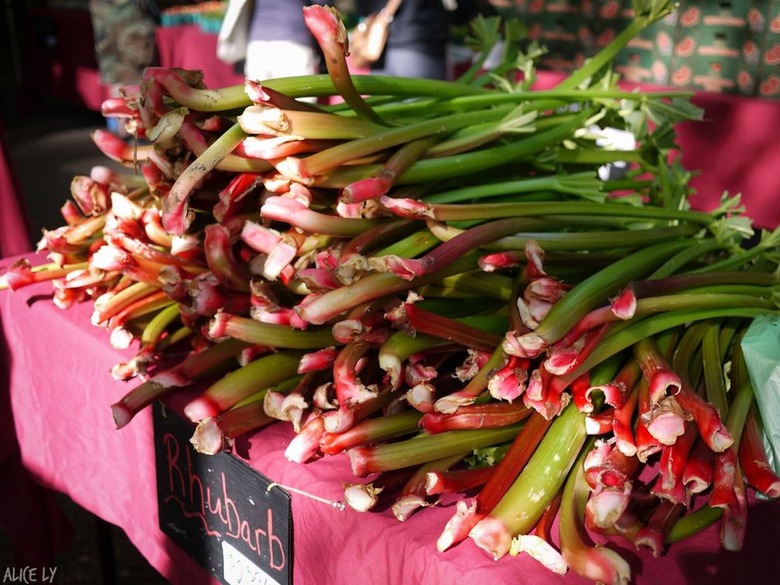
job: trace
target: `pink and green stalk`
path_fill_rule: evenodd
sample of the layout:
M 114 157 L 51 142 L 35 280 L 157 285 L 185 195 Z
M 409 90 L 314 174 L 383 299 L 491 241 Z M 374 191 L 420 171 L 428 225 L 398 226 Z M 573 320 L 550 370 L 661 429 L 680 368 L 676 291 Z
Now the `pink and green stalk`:
M 403 375 L 404 363 L 414 354 L 433 348 L 448 346 L 447 342 L 434 336 L 420 335 L 412 336 L 404 331 L 398 331 L 392 335 L 380 346 L 377 358 L 380 368 L 386 373 L 390 386 L 397 389 L 404 380 Z
M 378 388 L 365 386 L 359 379 L 359 374 L 366 361 L 365 356 L 373 349 L 370 345 L 361 341 L 354 341 L 345 345 L 339 352 L 333 364 L 333 371 L 337 400 L 340 407 L 349 408 L 376 396 Z
M 353 83 L 348 67 L 346 58 L 348 53 L 348 35 L 338 12 L 334 7 L 311 5 L 303 8 L 303 16 L 307 27 L 314 37 L 323 53 L 327 70 L 336 90 L 348 105 L 362 118 L 370 122 L 383 123 L 381 119 L 363 98 Z
M 208 266 L 211 271 L 223 285 L 232 290 L 246 293 L 250 292 L 249 280 L 250 276 L 244 264 L 240 263 L 233 252 L 230 233 L 223 225 L 215 223 L 207 225 L 204 231 L 204 249 Z
M 394 294 L 449 276 L 471 270 L 476 264 L 476 256 L 472 254 L 467 254 L 438 272 L 424 275 L 413 282 L 397 277 L 393 274 L 381 273 L 369 274 L 349 285 L 305 299 L 297 305 L 296 310 L 302 321 L 314 325 L 320 325 L 348 310 L 355 305 L 387 295 Z
M 94 310 L 91 319 L 92 325 L 100 325 L 121 312 L 124 309 L 135 302 L 158 290 L 158 288 L 142 282 L 135 282 L 117 292 L 110 291 L 96 298 L 93 305 Z
M 222 378 L 209 386 L 204 392 L 190 401 L 184 408 L 184 414 L 192 421 L 196 423 L 206 418 L 217 416 L 252 394 L 287 379 L 296 374 L 298 364 L 302 353 L 295 351 L 286 351 L 264 356 L 227 374 Z
M 322 437 L 325 431 L 325 426 L 323 418 L 319 413 L 312 413 L 301 429 L 289 443 L 286 448 L 284 454 L 286 459 L 295 463 L 304 463 L 320 456 L 319 446 Z
M 759 492 L 772 499 L 780 499 L 780 479 L 769 464 L 766 451 L 764 447 L 756 408 L 754 404 L 747 416 L 739 447 L 739 462 L 747 483 Z
M 633 491 L 633 477 L 639 466 L 639 460 L 634 457 L 627 457 L 611 443 L 597 440 L 595 448 L 588 453 L 583 464 L 586 480 L 592 491 L 591 496 L 586 505 L 585 511 L 587 524 L 598 530 L 602 530 L 613 527 L 628 508 Z
M 202 86 L 203 73 L 199 71 L 189 71 L 173 68 L 149 67 L 144 70 L 143 79 L 159 85 L 164 94 L 170 96 L 177 104 L 199 112 L 217 112 L 242 108 L 251 105 L 251 101 L 246 94 L 243 84 L 214 90 L 206 89 Z
M 387 129 L 380 133 L 346 142 L 304 158 L 287 158 L 279 167 L 285 175 L 302 182 L 317 181 L 318 176 L 359 159 L 378 154 L 390 148 L 411 144 L 418 140 L 438 137 L 456 130 L 488 119 L 501 117 L 507 112 L 506 108 L 499 107 L 488 110 L 461 113 L 410 123 L 403 126 Z M 375 176 L 384 166 L 371 174 Z M 382 197 L 383 203 L 387 197 Z
M 437 337 L 460 344 L 464 346 L 488 352 L 494 351 L 501 343 L 501 336 L 461 321 L 442 316 L 436 313 L 424 309 L 413 303 L 404 303 L 404 310 L 408 318 L 408 325 L 417 332 Z
M 365 444 L 372 444 L 398 438 L 410 434 L 417 432 L 421 413 L 409 410 L 398 413 L 367 419 L 342 432 L 336 433 L 326 432 L 321 436 L 320 447 L 323 453 L 333 455 L 357 446 Z
M 279 348 L 302 349 L 321 349 L 335 345 L 335 341 L 329 328 L 311 328 L 304 331 L 293 329 L 287 326 L 263 323 L 247 317 L 221 312 L 215 315 L 209 326 L 209 336 L 214 339 L 230 337 L 244 341 L 251 344 L 271 346 Z
M 552 531 L 552 526 L 558 515 L 562 496 L 562 489 L 547 508 L 532 532 L 525 535 L 518 535 L 513 539 L 509 554 L 515 556 L 524 552 L 539 562 L 546 568 L 551 571 L 562 575 L 568 573 L 568 565 L 560 552 L 553 546 Z
M 590 495 L 590 490 L 585 478 L 583 462 L 588 449 L 586 447 L 574 465 L 564 486 L 559 515 L 559 536 L 562 556 L 571 570 L 584 577 L 597 582 L 612 584 L 626 584 L 630 582 L 631 576 L 630 566 L 618 553 L 602 545 L 595 545 L 589 542 L 584 522 L 586 504 Z
M 497 347 L 490 355 L 490 358 L 481 366 L 476 374 L 468 382 L 463 388 L 437 399 L 434 405 L 435 412 L 446 414 L 456 413 L 459 408 L 473 403 L 487 388 L 492 374 L 506 364 L 506 356 L 501 348 Z
M 339 141 L 347 141 L 362 138 L 376 134 L 384 130 L 383 126 L 359 119 L 316 110 L 311 111 L 293 110 L 264 106 L 249 106 L 238 117 L 238 123 L 247 134 L 269 136 L 292 137 L 298 140 Z
M 505 351 L 513 355 L 522 354 L 526 357 L 535 357 L 548 347 L 564 337 L 578 321 L 604 299 L 615 293 L 627 284 L 651 270 L 671 255 L 690 244 L 688 240 L 683 240 L 663 243 L 641 249 L 615 262 L 578 284 L 556 303 L 534 331 L 504 342 Z
M 346 344 L 339 352 L 333 364 L 333 374 L 336 397 L 338 408 L 323 414 L 326 430 L 331 433 L 343 433 L 352 427 L 355 423 L 355 408 L 359 405 L 377 398 L 379 389 L 377 384 L 365 385 L 360 379 L 360 371 L 366 363 L 365 356 L 372 349 L 370 345 L 361 341 L 355 341 Z
M 663 553 L 666 541 L 672 529 L 681 517 L 685 515 L 686 509 L 686 505 L 662 499 L 643 527 L 638 530 L 634 538 L 634 543 L 637 548 L 642 547 L 648 548 L 654 557 L 658 557 Z
M 379 474 L 377 478 L 369 482 L 363 483 L 344 483 L 345 503 L 353 509 L 359 512 L 365 512 L 374 508 L 379 502 L 382 495 L 387 496 L 394 493 L 398 493 L 407 483 L 417 469 L 410 467 Z
M 104 236 L 106 244 L 112 246 L 122 249 L 136 256 L 157 264 L 178 266 L 189 273 L 193 275 L 201 273 L 205 271 L 205 267 L 197 260 L 173 254 L 173 253 L 157 249 L 153 246 L 134 237 L 128 236 L 122 233 L 111 233 Z
M 428 495 L 426 489 L 429 472 L 446 471 L 462 460 L 469 452 L 469 451 L 423 463 L 414 472 L 407 481 L 392 507 L 393 514 L 397 520 L 402 522 L 408 520 L 411 515 L 420 508 L 432 505 L 427 499 Z
M 434 495 L 460 493 L 466 492 L 482 486 L 487 482 L 494 470 L 494 466 L 480 467 L 447 471 L 428 472 L 426 479 L 426 495 Z
M 463 405 L 456 412 L 448 414 L 433 412 L 424 414 L 418 423 L 428 434 L 435 434 L 447 431 L 486 428 L 495 428 L 520 422 L 530 416 L 532 411 L 523 405 L 503 402 L 493 402 L 481 404 Z
M 0 276 L 0 290 L 6 289 L 17 290 L 35 283 L 48 281 L 65 277 L 70 273 L 76 270 L 82 270 L 89 267 L 89 263 L 86 262 L 62 266 L 56 263 L 33 267 L 27 258 L 20 258 L 7 268 L 6 272 Z
M 168 370 L 158 373 L 126 394 L 121 400 L 111 406 L 113 417 L 117 428 L 121 428 L 128 424 L 136 414 L 153 402 L 165 396 L 170 390 L 190 385 L 194 382 L 203 380 L 212 375 L 230 368 L 238 368 L 238 362 L 231 361 L 246 347 L 245 343 L 235 340 L 226 341 L 208 346 L 205 350 L 190 353 L 180 364 Z
M 202 180 L 216 167 L 218 163 L 234 149 L 246 135 L 237 123 L 221 135 L 178 176 L 164 202 L 162 221 L 167 232 L 181 236 L 188 228 L 194 219 L 194 212 L 189 209 L 188 200 L 191 194 Z
M 488 446 L 513 439 L 522 427 L 522 423 L 496 429 L 451 431 L 433 435 L 421 435 L 408 440 L 383 445 L 354 447 L 348 451 L 353 474 L 358 477 L 364 477 L 374 472 L 387 471 L 420 464 L 442 458 L 456 455 L 465 451 Z
M 266 173 L 274 169 L 270 161 L 239 156 L 240 149 L 245 139 L 236 142 L 232 152 L 224 155 L 215 163 L 215 168 L 221 171 L 240 173 Z M 197 157 L 203 156 L 210 147 L 210 142 L 199 128 L 192 123 L 185 119 L 180 129 L 179 134 L 186 147 Z
M 390 267 L 393 272 L 401 278 L 412 279 L 441 270 L 465 254 L 486 243 L 491 242 L 503 236 L 516 232 L 518 220 L 514 218 L 489 222 L 465 230 L 455 237 L 439 245 L 426 255 L 419 258 L 399 258 L 396 264 Z
M 497 559 L 505 555 L 509 550 L 513 536 L 530 532 L 563 484 L 585 443 L 587 438 L 584 421 L 585 415 L 570 404 L 552 423 L 538 447 L 518 477 L 485 519 L 481 520 L 471 531 L 469 535 L 478 546 Z
M 423 138 L 408 143 L 399 147 L 398 151 L 393 154 L 378 172 L 371 177 L 354 182 L 344 187 L 339 196 L 340 201 L 347 203 L 359 203 L 386 195 L 393 187 L 397 178 L 425 153 L 430 146 L 436 142 L 434 138 Z
M 134 145 L 128 144 L 117 136 L 106 130 L 98 129 L 92 132 L 91 137 L 94 143 L 103 154 L 109 158 L 127 167 L 133 167 L 138 163 L 146 160 L 157 159 L 152 145 Z
M 217 416 L 204 419 L 198 423 L 190 441 L 197 452 L 211 455 L 216 454 L 232 447 L 234 439 L 273 423 L 278 420 L 266 414 L 262 400 L 257 400 L 228 410 Z
M 261 216 L 266 219 L 280 221 L 310 233 L 321 234 L 340 237 L 354 237 L 377 225 L 377 221 L 368 219 L 344 218 L 312 210 L 302 203 L 292 198 L 283 196 L 273 196 L 265 199 L 260 210 Z

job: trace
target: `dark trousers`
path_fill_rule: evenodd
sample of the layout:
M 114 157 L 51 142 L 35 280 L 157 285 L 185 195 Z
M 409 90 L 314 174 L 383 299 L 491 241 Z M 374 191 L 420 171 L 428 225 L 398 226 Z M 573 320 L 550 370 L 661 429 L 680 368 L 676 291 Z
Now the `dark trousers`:
M 447 76 L 446 54 L 433 55 L 412 49 L 393 47 L 387 47 L 382 60 L 377 64 L 377 68 L 372 70 L 372 74 L 445 80 Z

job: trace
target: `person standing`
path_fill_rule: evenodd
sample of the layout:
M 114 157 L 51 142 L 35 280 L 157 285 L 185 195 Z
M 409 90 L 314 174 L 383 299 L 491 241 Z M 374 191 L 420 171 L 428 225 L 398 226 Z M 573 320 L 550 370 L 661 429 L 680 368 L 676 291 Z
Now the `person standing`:
M 312 35 L 306 26 L 303 17 L 303 7 L 312 4 L 327 5 L 329 0 L 255 0 L 250 22 L 244 72 L 247 79 L 258 80 L 320 73 L 320 52 Z
M 155 35 L 157 7 L 153 0 L 90 0 L 89 7 L 94 35 L 95 51 L 101 82 L 110 88 L 111 95 L 119 95 L 119 91 L 122 87 L 136 85 L 141 81 L 144 69 L 157 61 Z
M 441 0 L 403 0 L 390 25 L 384 53 L 371 69 L 372 74 L 423 78 L 443 80 L 447 78 L 447 47 L 449 39 L 449 14 Z M 387 0 L 356 0 L 356 10 L 359 15 L 364 17 L 382 9 Z

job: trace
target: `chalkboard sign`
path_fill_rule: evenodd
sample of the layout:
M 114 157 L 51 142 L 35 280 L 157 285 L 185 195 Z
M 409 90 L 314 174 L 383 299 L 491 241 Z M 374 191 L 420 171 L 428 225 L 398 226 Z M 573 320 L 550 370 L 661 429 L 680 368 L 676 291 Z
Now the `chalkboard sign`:
M 226 585 L 288 585 L 292 583 L 293 541 L 290 496 L 286 491 L 272 485 L 271 481 L 231 454 L 203 455 L 196 452 L 189 442 L 194 426 L 157 403 L 154 407 L 154 426 L 159 518 L 161 530 L 184 549 L 190 556 Z

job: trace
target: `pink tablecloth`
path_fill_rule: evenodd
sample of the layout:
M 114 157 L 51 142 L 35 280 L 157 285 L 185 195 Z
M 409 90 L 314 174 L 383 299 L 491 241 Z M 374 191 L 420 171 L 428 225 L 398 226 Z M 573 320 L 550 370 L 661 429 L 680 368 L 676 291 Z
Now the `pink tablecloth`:
M 10 370 L 2 382 L 8 385 L 24 465 L 41 484 L 69 494 L 77 503 L 124 530 L 143 555 L 174 584 L 208 583 L 208 575 L 158 528 L 153 454 L 151 412 L 144 412 L 122 430 L 115 430 L 108 407 L 132 386 L 112 380 L 108 370 L 124 354 L 109 347 L 107 333 L 89 324 L 90 305 L 83 305 L 67 311 L 56 309 L 46 297 L 50 290 L 44 283 L 14 293 L 0 292 L 0 320 L 9 351 Z M 586 583 L 576 575 L 556 576 L 525 555 L 494 562 L 468 541 L 442 555 L 435 550 L 435 540 L 454 509 L 450 506 L 426 509 L 400 524 L 388 510 L 363 514 L 348 510 L 342 512 L 293 493 L 294 551 L 294 580 L 295 584 L 335 583 L 346 585 L 418 583 L 569 584 Z M 742 553 L 719 552 L 718 527 L 713 526 L 695 538 L 681 543 L 659 559 L 629 551 L 627 557 L 636 575 L 635 583 L 675 585 L 686 583 L 763 583 L 763 575 L 780 574 L 780 556 L 775 553 L 780 537 L 780 504 L 752 502 L 748 533 Z M 350 476 L 346 456 L 338 456 L 299 466 L 285 461 L 283 451 L 292 435 L 289 426 L 279 424 L 242 439 L 250 465 L 277 482 L 303 489 L 329 499 L 341 499 L 341 481 Z M 13 511 L 25 514 L 19 506 Z

